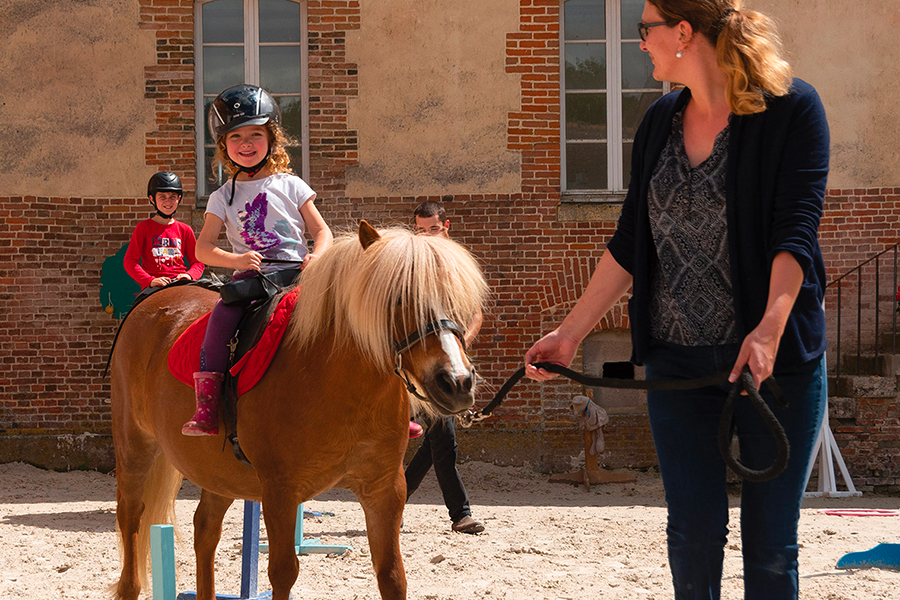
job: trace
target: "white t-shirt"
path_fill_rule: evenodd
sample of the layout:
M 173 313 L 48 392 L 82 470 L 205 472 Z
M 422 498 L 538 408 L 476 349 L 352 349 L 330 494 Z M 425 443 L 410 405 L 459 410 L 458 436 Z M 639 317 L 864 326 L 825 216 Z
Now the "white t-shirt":
M 308 252 L 305 235 L 306 229 L 300 210 L 304 203 L 315 200 L 316 194 L 303 180 L 293 174 L 277 173 L 259 180 L 236 181 L 233 203 L 228 205 L 232 184 L 230 180 L 210 195 L 206 211 L 224 220 L 227 238 L 231 244 L 234 253 L 241 254 L 254 249 L 266 258 L 296 261 L 296 265 L 262 263 L 262 272 L 269 272 L 298 267 Z

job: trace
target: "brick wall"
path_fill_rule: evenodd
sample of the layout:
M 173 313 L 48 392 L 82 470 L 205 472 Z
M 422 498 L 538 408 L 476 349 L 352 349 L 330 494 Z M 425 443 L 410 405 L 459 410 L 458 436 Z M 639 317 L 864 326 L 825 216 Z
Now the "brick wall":
M 360 26 L 359 2 L 346 0 L 312 1 L 308 2 L 310 79 L 310 183 L 319 194 L 319 210 L 335 230 L 350 227 L 363 217 L 378 225 L 409 223 L 412 207 L 426 199 L 442 199 L 451 215 L 453 237 L 471 249 L 483 266 L 493 295 L 472 354 L 485 381 L 478 401 L 482 406 L 522 363 L 525 351 L 536 339 L 556 326 L 580 295 L 616 224 L 613 215 L 582 222 L 560 218 L 558 0 L 521 0 L 519 29 L 507 33 L 507 70 L 521 77 L 521 106 L 507 116 L 508 149 L 522 153 L 521 190 L 517 194 L 350 198 L 346 196 L 345 170 L 359 159 L 357 133 L 347 127 L 347 103 L 358 90 L 357 65 L 346 62 L 345 37 Z M 29 459 L 39 446 L 22 443 L 39 434 L 96 434 L 109 445 L 109 381 L 101 375 L 117 324 L 104 311 L 98 297 L 102 261 L 126 243 L 135 224 L 150 213 L 143 197 L 119 199 L 0 197 L 0 329 L 8 343 L 0 345 L 0 460 Z M 189 191 L 195 188 L 193 68 L 193 9 L 191 0 L 141 0 L 141 27 L 157 32 L 157 62 L 146 67 L 146 97 L 155 101 L 157 128 L 147 135 L 146 165 L 178 172 Z M 513 389 L 493 420 L 461 433 L 460 446 L 465 458 L 537 464 L 551 470 L 567 467 L 582 448 L 582 439 L 569 413 L 568 402 L 582 389 L 569 381 L 559 380 L 542 384 L 524 381 Z M 898 189 L 830 190 L 821 237 L 830 277 L 895 241 Z M 615 415 L 606 432 L 608 452 L 600 461 L 612 466 L 648 466 L 654 458 L 645 414 Z M 598 324 L 598 329 L 628 328 L 628 319 L 621 303 Z M 189 210 L 195 199 L 189 192 L 177 217 L 199 229 L 203 212 Z M 72 466 L 58 455 L 74 451 L 65 449 L 31 461 L 54 466 Z M 84 460 L 109 466 L 109 455 L 95 454 Z

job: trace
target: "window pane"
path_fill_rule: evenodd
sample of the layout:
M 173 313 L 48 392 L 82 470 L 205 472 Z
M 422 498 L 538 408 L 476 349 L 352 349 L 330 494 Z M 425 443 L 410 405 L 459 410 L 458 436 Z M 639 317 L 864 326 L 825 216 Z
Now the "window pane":
M 622 147 L 623 151 L 623 179 L 625 189 L 629 186 L 630 179 L 632 156 L 632 150 L 633 144 L 630 142 L 625 142 Z
M 566 140 L 605 140 L 607 136 L 606 109 L 606 94 L 566 94 Z
M 203 89 L 208 93 L 217 94 L 229 87 L 243 83 L 244 78 L 243 47 L 204 47 L 203 52 Z
M 621 45 L 622 51 L 622 83 L 623 89 L 662 89 L 662 83 L 652 78 L 653 66 L 648 54 L 640 50 L 639 43 L 624 43 Z
M 299 46 L 290 46 L 280 47 L 259 47 L 260 66 L 260 86 L 273 94 L 282 93 L 299 93 L 301 89 L 301 50 Z
M 607 189 L 607 149 L 606 144 L 582 144 L 568 143 L 566 149 L 567 189 L 572 190 L 595 189 Z
M 259 39 L 261 43 L 276 42 L 285 42 L 300 43 L 300 7 L 298 3 L 287 0 L 259 0 Z
M 298 146 L 287 147 L 287 151 L 290 158 L 290 163 L 293 173 L 299 177 L 302 177 L 303 170 L 302 169 L 302 149 Z
M 605 0 L 567 0 L 565 4 L 564 12 L 565 28 L 565 40 L 572 40 L 605 39 Z
M 606 89 L 606 45 L 602 43 L 588 44 L 566 44 L 565 78 L 566 90 L 572 90 L 587 89 L 602 90 Z
M 203 98 L 204 107 L 203 112 L 204 117 L 203 120 L 203 126 L 205 134 L 204 137 L 204 145 L 216 144 L 208 125 L 209 111 L 215 98 L 211 96 Z
M 202 9 L 203 43 L 243 43 L 244 39 L 243 26 L 243 11 L 242 0 L 216 0 L 203 5 Z
M 621 39 L 635 39 L 639 40 L 639 35 L 637 29 L 637 24 L 641 21 L 641 17 L 645 3 L 644 0 L 621 0 Z
M 282 121 L 282 126 L 287 134 L 295 144 L 300 144 L 302 137 L 302 102 L 300 97 L 275 97 L 281 111 Z
M 218 172 L 215 176 L 210 169 L 213 162 L 213 158 L 215 154 L 215 148 L 204 147 L 204 166 L 203 177 L 206 183 L 206 191 L 207 196 L 220 187 L 223 183 L 227 174 L 219 165 Z
M 649 106 L 656 100 L 663 95 L 659 92 L 631 92 L 622 94 L 622 131 L 623 139 L 627 141 L 633 140 L 638 126 Z

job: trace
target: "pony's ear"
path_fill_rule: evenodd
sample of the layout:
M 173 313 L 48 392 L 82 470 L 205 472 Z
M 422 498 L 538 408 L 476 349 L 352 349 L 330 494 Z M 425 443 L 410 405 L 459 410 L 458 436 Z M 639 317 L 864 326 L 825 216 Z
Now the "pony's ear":
M 381 238 L 380 234 L 364 219 L 359 222 L 359 229 L 358 233 L 360 242 L 363 248 L 366 249 L 373 243 Z

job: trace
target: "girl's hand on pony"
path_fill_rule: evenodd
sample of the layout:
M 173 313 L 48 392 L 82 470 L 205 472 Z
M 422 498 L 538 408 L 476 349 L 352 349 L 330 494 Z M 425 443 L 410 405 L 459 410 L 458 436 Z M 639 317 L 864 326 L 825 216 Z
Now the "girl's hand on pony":
M 263 258 L 261 254 L 255 251 L 249 251 L 245 253 L 235 255 L 234 268 L 240 270 L 252 270 L 259 271 L 260 269 L 262 258 Z
M 308 265 L 310 263 L 314 260 L 318 258 L 318 255 L 314 253 L 308 253 L 304 258 L 301 265 L 301 271 L 305 269 Z

